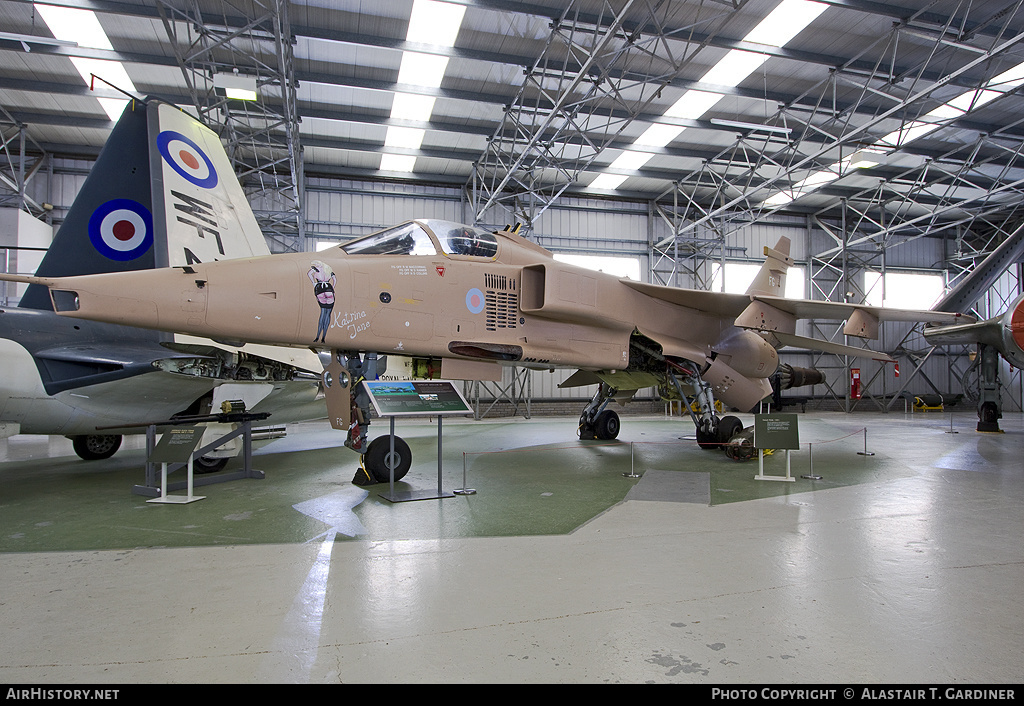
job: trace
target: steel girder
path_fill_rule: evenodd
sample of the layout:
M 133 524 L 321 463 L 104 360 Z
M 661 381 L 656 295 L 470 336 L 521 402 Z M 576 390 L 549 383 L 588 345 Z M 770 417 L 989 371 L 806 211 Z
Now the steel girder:
M 243 0 L 223 3 L 224 18 L 219 22 L 202 11 L 197 0 L 159 0 L 157 8 L 201 121 L 219 134 L 272 251 L 302 251 L 306 245 L 303 215 L 303 190 L 304 180 L 293 51 L 294 39 L 290 29 L 287 0 Z M 257 100 L 232 100 L 217 92 L 214 79 L 217 73 L 256 79 Z M 237 18 L 241 16 L 247 19 L 240 27 Z
M 1018 198 L 1024 184 L 1020 122 L 978 136 L 971 144 L 955 146 L 930 157 L 919 157 L 913 165 L 838 172 L 837 164 L 859 150 L 877 143 L 885 135 L 900 134 L 900 143 L 889 147 L 887 157 L 898 156 L 918 128 L 920 119 L 952 96 L 974 90 L 978 96 L 992 77 L 1010 66 L 1005 56 L 1024 39 L 1024 33 L 1003 31 L 968 34 L 958 32 L 951 17 L 939 31 L 927 25 L 930 47 L 921 48 L 923 24 L 914 16 L 895 25 L 889 34 L 831 73 L 826 79 L 799 98 L 779 108 L 764 125 L 791 130 L 789 139 L 747 131 L 732 145 L 679 179 L 676 188 L 686 191 L 686 201 L 716 204 L 698 217 L 687 218 L 680 234 L 716 219 L 739 228 L 784 210 L 795 210 L 800 202 L 773 205 L 766 199 L 778 193 L 805 191 L 819 195 L 803 210 L 833 218 L 838 211 L 846 208 L 860 214 L 865 230 L 857 237 L 891 239 L 895 234 L 917 236 L 1005 212 Z M 840 190 L 836 184 L 853 175 L 870 177 L 874 185 L 840 191 L 845 203 L 834 197 L 822 208 L 821 195 Z M 876 72 L 848 68 L 865 56 L 892 57 L 886 64 L 909 67 L 896 76 L 876 61 Z M 1019 0 L 996 12 L 990 8 L 968 8 L 970 13 L 1000 16 L 1003 28 L 1019 14 Z M 950 128 L 963 130 L 964 112 L 936 122 L 929 135 Z M 829 186 L 818 190 L 800 187 L 801 181 L 816 175 Z M 671 197 L 671 188 L 658 199 L 664 204 Z M 960 88 L 973 77 L 973 88 Z M 915 37 L 913 45 L 905 40 L 907 33 Z M 992 29 L 991 21 L 975 25 Z
M 19 208 L 38 218 L 44 218 L 49 222 L 50 211 L 27 194 L 27 187 L 32 180 L 43 168 L 51 165 L 50 154 L 28 134 L 26 125 L 12 116 L 0 105 L 0 206 Z
M 476 222 L 482 222 L 490 209 L 500 204 L 530 231 L 537 217 L 574 182 L 634 119 L 646 111 L 662 89 L 676 78 L 731 16 L 744 6 L 748 0 L 732 0 L 686 5 L 665 0 L 606 0 L 597 6 L 576 0 L 551 24 L 552 30 L 541 56 L 525 73 L 525 80 L 475 166 L 467 190 L 471 193 Z M 691 43 L 698 31 L 703 39 Z

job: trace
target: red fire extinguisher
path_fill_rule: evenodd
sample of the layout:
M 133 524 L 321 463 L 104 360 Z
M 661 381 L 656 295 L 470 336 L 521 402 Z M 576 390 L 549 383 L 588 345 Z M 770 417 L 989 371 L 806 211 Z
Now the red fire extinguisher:
M 851 368 L 850 395 L 850 399 L 860 399 L 860 368 Z

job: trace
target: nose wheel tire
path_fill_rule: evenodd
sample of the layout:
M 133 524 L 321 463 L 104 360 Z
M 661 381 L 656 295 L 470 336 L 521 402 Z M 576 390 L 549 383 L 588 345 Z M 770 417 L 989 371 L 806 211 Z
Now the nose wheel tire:
M 731 438 L 743 430 L 743 424 L 739 418 L 730 415 L 722 418 L 719 423 L 717 432 L 719 442 L 724 445 L 728 443 Z
M 369 444 L 363 459 L 363 465 L 374 480 L 381 483 L 390 481 L 392 465 L 394 469 L 394 480 L 400 480 L 407 474 L 411 466 L 411 451 L 407 443 L 399 437 L 394 437 L 394 456 L 391 455 L 391 436 L 376 437 Z
M 604 410 L 596 418 L 594 424 L 594 431 L 596 438 L 604 440 L 611 440 L 616 438 L 620 429 L 620 419 L 616 412 L 609 410 Z

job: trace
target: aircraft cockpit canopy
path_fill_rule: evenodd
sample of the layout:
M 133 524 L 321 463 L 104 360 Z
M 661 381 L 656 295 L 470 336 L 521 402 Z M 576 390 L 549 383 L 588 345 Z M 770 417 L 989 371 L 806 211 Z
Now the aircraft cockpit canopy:
M 432 256 L 437 255 L 436 248 L 429 236 L 422 226 L 415 222 L 409 222 L 356 240 L 345 244 L 341 246 L 346 254 L 355 255 L 423 255 Z
M 425 225 L 434 233 L 444 253 L 450 255 L 479 257 L 488 259 L 492 259 L 497 255 L 498 243 L 495 235 L 482 229 L 457 223 L 434 219 L 424 220 Z

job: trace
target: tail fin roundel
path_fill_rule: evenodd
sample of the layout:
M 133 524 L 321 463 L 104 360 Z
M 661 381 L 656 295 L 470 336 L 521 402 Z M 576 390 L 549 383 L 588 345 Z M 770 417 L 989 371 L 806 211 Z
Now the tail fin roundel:
M 146 107 L 138 101 L 130 101 L 76 197 L 36 272 L 40 277 L 56 277 L 154 268 L 155 234 L 153 226 Z M 31 284 L 19 303 L 24 308 L 52 310 L 49 292 L 45 286 Z

